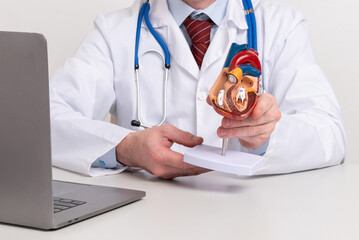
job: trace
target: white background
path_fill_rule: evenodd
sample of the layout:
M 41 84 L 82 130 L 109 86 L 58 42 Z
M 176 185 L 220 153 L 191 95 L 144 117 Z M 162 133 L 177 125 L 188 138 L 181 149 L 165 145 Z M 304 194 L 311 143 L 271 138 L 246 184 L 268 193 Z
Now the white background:
M 359 88 L 359 80 L 356 73 L 359 69 L 359 2 L 354 0 L 276 0 L 290 5 L 302 12 L 309 21 L 311 29 L 311 35 L 316 57 L 320 66 L 324 69 L 342 107 L 345 121 L 348 143 L 347 162 L 359 162 L 359 147 L 357 137 L 359 133 L 359 102 L 356 96 L 356 92 Z M 0 0 L 0 31 L 25 31 L 43 33 L 48 40 L 50 76 L 64 63 L 67 58 L 71 57 L 83 38 L 93 25 L 93 19 L 100 13 L 104 13 L 132 5 L 133 0 L 4 0 Z

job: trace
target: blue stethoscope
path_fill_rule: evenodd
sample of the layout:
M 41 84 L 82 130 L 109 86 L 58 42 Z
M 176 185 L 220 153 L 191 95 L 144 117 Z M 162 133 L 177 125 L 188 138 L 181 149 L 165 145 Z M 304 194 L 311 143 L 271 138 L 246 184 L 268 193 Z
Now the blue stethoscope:
M 136 32 L 135 53 L 135 74 L 137 97 L 137 116 L 138 120 L 132 120 L 131 123 L 132 126 L 139 127 L 148 128 L 161 125 L 165 122 L 167 115 L 167 91 L 168 75 L 170 67 L 170 53 L 167 46 L 164 41 L 156 31 L 153 27 L 149 19 L 150 4 L 148 0 L 143 3 L 139 13 Z M 165 56 L 164 63 L 165 75 L 164 79 L 163 110 L 163 115 L 161 121 L 156 125 L 152 126 L 144 124 L 141 118 L 140 92 L 139 69 L 139 59 L 138 55 L 140 38 L 140 34 L 142 22 L 143 18 L 144 18 L 147 26 L 153 36 L 159 44 L 163 51 Z M 248 44 L 249 48 L 252 48 L 257 51 L 257 38 L 256 23 L 253 6 L 251 0 L 242 0 L 244 8 L 246 19 L 248 27 Z

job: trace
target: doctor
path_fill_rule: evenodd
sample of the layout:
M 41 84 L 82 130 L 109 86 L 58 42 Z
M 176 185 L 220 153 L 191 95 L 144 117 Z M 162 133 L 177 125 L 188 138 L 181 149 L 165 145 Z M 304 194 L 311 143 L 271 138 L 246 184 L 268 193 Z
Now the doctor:
M 324 167 L 341 163 L 345 158 L 346 142 L 343 121 L 339 105 L 333 92 L 321 69 L 315 63 L 309 37 L 308 23 L 298 12 L 287 6 L 272 2 L 253 1 L 257 23 L 258 51 L 262 66 L 262 83 L 268 93 L 262 94 L 251 117 L 241 121 L 223 119 L 206 102 L 208 92 L 221 70 L 231 43 L 247 44 L 247 26 L 242 0 L 152 0 L 149 15 L 152 25 L 167 45 L 170 53 L 171 66 L 169 71 L 167 91 L 164 85 L 164 75 L 163 60 L 166 54 L 143 22 L 140 31 L 141 36 L 138 49 L 139 63 L 140 94 L 137 94 L 134 66 L 135 46 L 137 19 L 143 1 L 136 0 L 132 7 L 98 17 L 95 21 L 95 28 L 87 36 L 75 54 L 54 76 L 51 82 L 51 110 L 53 153 L 53 165 L 87 175 L 96 176 L 121 172 L 128 167 L 140 167 L 162 178 L 168 179 L 180 176 L 196 175 L 208 171 L 185 163 L 182 154 L 185 149 L 203 143 L 220 147 L 223 138 L 229 138 L 229 148 L 265 156 L 265 164 L 256 174 L 269 174 L 286 173 Z M 188 18 L 210 21 L 209 46 L 202 59 L 198 61 L 191 50 L 191 39 L 184 22 Z M 131 125 L 131 121 L 139 118 L 148 125 L 156 125 L 163 117 L 164 92 L 167 92 L 167 117 L 163 125 L 144 130 Z M 103 121 L 109 112 L 114 116 L 114 124 Z M 138 112 L 137 102 L 142 106 Z

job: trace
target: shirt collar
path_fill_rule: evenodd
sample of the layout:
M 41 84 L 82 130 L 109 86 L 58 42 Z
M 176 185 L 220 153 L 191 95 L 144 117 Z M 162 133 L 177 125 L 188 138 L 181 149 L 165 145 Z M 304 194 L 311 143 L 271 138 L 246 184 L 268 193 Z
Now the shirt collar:
M 169 9 L 175 20 L 178 26 L 180 26 L 187 17 L 194 12 L 195 15 L 202 13 L 205 13 L 218 27 L 226 15 L 226 12 L 228 0 L 216 0 L 215 2 L 205 9 L 201 10 L 196 10 L 189 6 L 181 0 L 167 0 Z

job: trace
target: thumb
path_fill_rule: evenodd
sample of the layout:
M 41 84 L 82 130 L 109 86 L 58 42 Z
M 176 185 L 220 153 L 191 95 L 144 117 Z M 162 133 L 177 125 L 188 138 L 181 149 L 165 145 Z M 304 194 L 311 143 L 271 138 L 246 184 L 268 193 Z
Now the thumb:
M 193 147 L 199 145 L 203 143 L 203 138 L 192 134 L 189 132 L 183 131 L 171 125 L 169 125 L 167 133 L 167 137 L 170 141 L 183 145 L 187 147 Z

